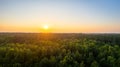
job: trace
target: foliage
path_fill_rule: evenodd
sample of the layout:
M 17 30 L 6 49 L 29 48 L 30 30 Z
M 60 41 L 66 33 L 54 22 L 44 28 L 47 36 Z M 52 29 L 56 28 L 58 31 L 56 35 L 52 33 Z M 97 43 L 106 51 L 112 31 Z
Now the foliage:
M 26 33 L 1 33 L 0 36 L 0 67 L 120 67 L 120 35 L 118 34 L 44 34 Z

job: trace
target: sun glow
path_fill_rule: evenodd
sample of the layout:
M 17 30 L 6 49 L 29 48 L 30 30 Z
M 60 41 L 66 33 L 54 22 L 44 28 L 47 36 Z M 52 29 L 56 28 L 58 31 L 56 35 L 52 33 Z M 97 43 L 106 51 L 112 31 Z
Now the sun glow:
M 44 25 L 43 28 L 44 29 L 46 30 L 50 28 L 49 27 L 48 25 Z

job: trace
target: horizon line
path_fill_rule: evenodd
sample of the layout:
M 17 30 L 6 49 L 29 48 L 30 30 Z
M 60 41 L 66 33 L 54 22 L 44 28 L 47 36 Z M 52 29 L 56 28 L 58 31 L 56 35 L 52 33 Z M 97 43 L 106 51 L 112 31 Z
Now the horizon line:
M 80 34 L 120 34 L 120 32 L 8 32 L 10 31 L 2 32 L 0 30 L 0 33 L 50 33 L 48 34 L 52 33 L 50 34 L 54 33 L 52 34 L 57 33 L 67 33 Z

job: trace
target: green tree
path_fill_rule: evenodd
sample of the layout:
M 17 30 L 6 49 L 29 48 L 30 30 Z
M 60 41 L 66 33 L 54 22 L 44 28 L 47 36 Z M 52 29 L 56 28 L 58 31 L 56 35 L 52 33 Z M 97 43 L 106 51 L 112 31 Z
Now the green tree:
M 99 63 L 98 65 L 97 61 L 94 61 L 92 62 L 90 67 L 99 67 Z
M 85 67 L 84 61 L 83 61 L 80 63 L 80 67 Z
M 50 67 L 50 66 L 48 58 L 47 59 L 46 57 L 42 59 L 39 64 L 40 67 Z
M 115 63 L 116 59 L 114 57 L 110 56 L 108 56 L 107 59 L 107 63 L 108 67 L 115 67 Z

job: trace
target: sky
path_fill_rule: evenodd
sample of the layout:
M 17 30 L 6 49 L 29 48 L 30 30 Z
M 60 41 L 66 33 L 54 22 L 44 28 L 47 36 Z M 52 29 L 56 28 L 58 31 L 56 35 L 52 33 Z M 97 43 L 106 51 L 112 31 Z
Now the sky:
M 43 32 L 60 33 L 120 33 L 120 0 L 0 0 L 0 32 Z M 42 26 L 47 25 L 49 28 L 47 30 L 43 29 L 44 27 Z

